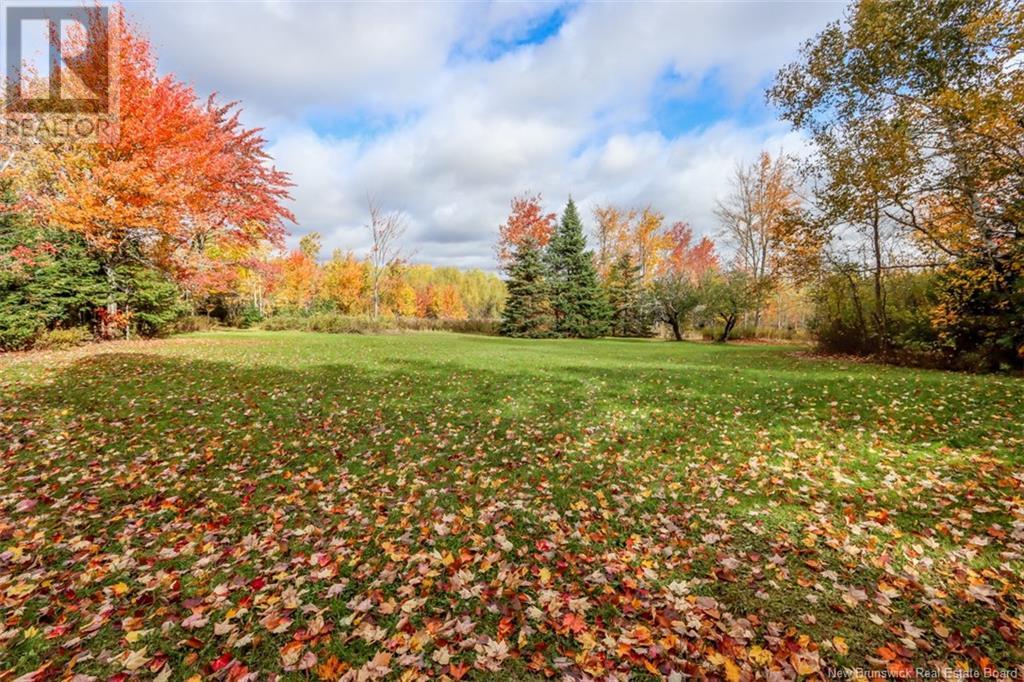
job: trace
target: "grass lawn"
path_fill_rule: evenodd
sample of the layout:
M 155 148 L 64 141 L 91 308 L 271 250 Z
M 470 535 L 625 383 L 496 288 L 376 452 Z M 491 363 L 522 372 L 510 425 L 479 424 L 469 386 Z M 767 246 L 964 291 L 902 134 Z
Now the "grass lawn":
M 807 359 L 790 348 L 634 341 L 524 341 L 445 334 L 354 336 L 277 332 L 224 332 L 0 359 L 0 680 L 43 669 L 40 678 L 75 674 L 168 679 L 302 677 L 519 679 L 552 675 L 658 677 L 674 671 L 737 680 L 772 669 L 788 678 L 833 666 L 904 668 L 922 664 L 1009 668 L 1024 659 L 1024 380 Z

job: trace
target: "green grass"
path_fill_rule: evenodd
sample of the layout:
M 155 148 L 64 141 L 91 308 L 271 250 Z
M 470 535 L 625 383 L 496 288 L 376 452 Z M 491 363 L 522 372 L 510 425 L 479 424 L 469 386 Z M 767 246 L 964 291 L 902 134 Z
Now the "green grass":
M 741 670 L 807 674 L 831 666 L 951 665 L 1008 667 L 1024 658 L 1018 639 L 1024 617 L 1024 473 L 1024 383 L 1020 379 L 900 369 L 803 357 L 794 347 L 624 341 L 522 341 L 438 333 L 361 337 L 283 332 L 223 332 L 0 359 L 0 680 L 35 670 L 180 679 L 222 671 L 333 679 L 362 667 L 365 675 L 430 677 L 466 671 L 467 677 L 621 673 L 655 677 L 669 672 L 729 676 Z

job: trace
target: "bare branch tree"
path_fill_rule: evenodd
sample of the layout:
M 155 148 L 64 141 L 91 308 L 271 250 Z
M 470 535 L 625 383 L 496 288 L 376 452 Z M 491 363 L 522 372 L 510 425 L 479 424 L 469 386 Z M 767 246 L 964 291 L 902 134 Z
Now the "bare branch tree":
M 372 244 L 369 256 L 371 265 L 370 280 L 371 278 L 372 310 L 374 319 L 379 316 L 381 287 L 384 275 L 402 259 L 402 247 L 401 240 L 407 230 L 407 222 L 405 216 L 399 212 L 384 212 L 374 198 L 367 197 L 370 221 L 367 227 L 371 234 Z
M 781 252 L 780 228 L 789 210 L 795 207 L 799 201 L 789 159 L 781 154 L 773 160 L 767 153 L 762 153 L 756 162 L 748 166 L 738 166 L 733 177 L 731 190 L 724 200 L 718 202 L 715 213 L 722 227 L 723 236 L 735 249 L 736 266 L 751 275 L 758 293 L 754 310 L 755 328 L 760 322 L 763 296 L 773 287 L 778 268 Z

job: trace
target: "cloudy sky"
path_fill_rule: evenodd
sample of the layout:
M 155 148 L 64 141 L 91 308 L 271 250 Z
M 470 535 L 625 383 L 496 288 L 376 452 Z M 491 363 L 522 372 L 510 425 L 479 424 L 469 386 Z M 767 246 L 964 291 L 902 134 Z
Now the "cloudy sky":
M 842 2 L 525 3 L 351 3 L 266 1 L 262 2 L 128 2 L 128 10 L 155 42 L 161 68 L 198 87 L 244 103 L 246 123 L 265 128 L 273 158 L 295 181 L 293 243 L 307 231 L 321 232 L 327 254 L 335 248 L 365 250 L 366 195 L 409 215 L 408 243 L 416 261 L 493 269 L 493 242 L 513 194 L 541 191 L 550 210 L 559 210 L 571 192 L 589 220 L 595 204 L 651 205 L 672 220 L 685 219 L 702 235 L 716 232 L 711 210 L 736 163 L 750 160 L 761 150 L 799 152 L 803 142 L 763 102 L 763 90 L 779 67 L 793 58 L 801 42 L 842 14 Z

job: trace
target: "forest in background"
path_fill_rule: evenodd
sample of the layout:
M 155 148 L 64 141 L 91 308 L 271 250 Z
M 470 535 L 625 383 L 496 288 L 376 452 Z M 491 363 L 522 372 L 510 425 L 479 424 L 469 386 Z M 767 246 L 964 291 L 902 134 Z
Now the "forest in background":
M 1022 7 L 1006 0 L 862 2 L 802 46 L 799 59 L 781 70 L 766 96 L 784 118 L 812 142 L 811 152 L 796 159 L 771 149 L 749 164 L 738 165 L 728 193 L 719 199 L 715 226 L 699 226 L 700 241 L 685 221 L 670 221 L 654 207 L 598 206 L 591 216 L 582 217 L 571 199 L 559 218 L 529 192 L 515 198 L 495 252 L 503 275 L 411 263 L 404 214 L 369 198 L 366 228 L 373 244 L 364 256 L 342 251 L 323 257 L 317 233 L 309 233 L 295 251 L 282 248 L 288 224 L 288 175 L 272 166 L 259 133 L 240 124 L 237 105 L 203 99 L 172 75 L 158 75 L 154 50 L 138 28 L 123 20 L 117 57 L 121 81 L 121 126 L 116 138 L 85 141 L 36 136 L 3 141 L 6 164 L 0 179 L 0 349 L 62 346 L 94 338 L 158 335 L 208 324 L 356 331 L 402 326 L 500 332 L 516 336 L 702 336 L 724 341 L 738 336 L 813 337 L 823 351 L 871 355 L 885 360 L 974 369 L 1020 368 L 1024 363 L 1024 96 Z M 86 71 L 107 55 L 82 49 L 79 67 Z

